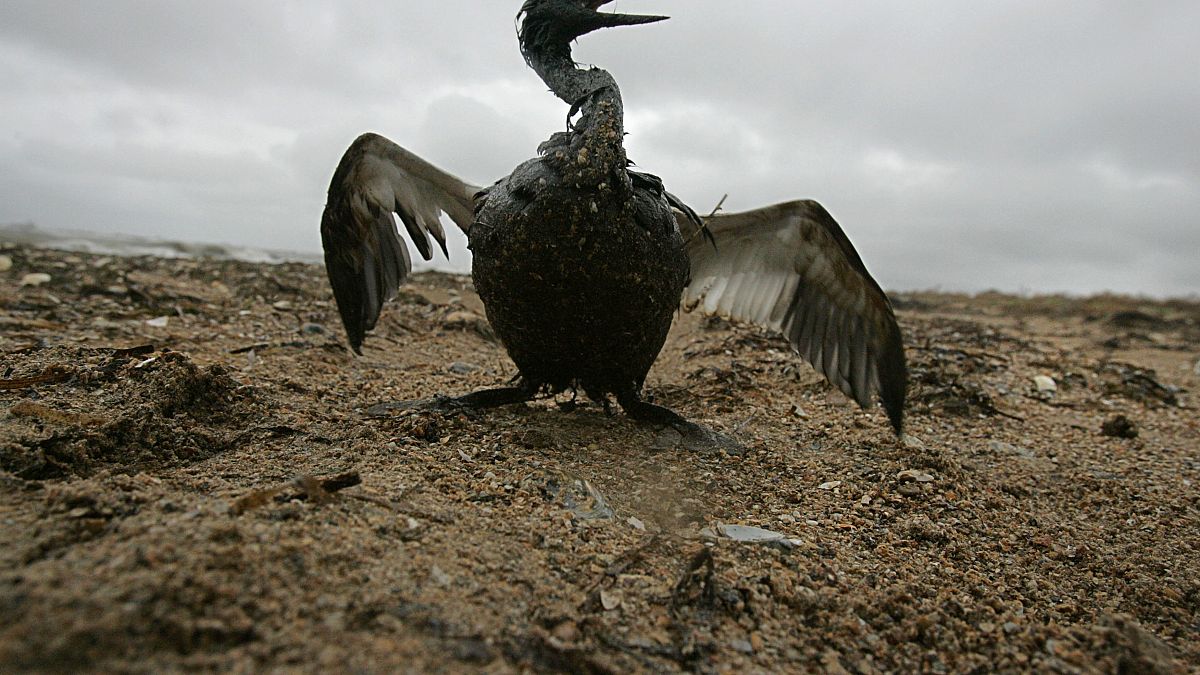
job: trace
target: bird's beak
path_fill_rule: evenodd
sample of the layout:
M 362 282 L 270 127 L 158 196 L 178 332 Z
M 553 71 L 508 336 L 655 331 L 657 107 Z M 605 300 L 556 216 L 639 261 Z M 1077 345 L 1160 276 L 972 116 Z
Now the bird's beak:
M 614 13 L 598 13 L 603 27 L 611 27 L 646 24 L 667 20 L 670 17 L 655 15 L 638 15 Z
M 647 24 L 665 20 L 670 17 L 655 15 L 641 15 L 599 12 L 599 8 L 614 1 L 612 0 L 589 0 L 589 8 L 596 12 L 595 22 L 597 23 L 596 28 L 601 28 Z

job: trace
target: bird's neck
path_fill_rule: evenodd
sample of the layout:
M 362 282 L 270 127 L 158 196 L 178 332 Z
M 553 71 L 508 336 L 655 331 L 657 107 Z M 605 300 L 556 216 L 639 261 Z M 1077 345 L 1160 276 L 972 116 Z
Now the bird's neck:
M 525 52 L 530 65 L 557 97 L 571 105 L 581 104 L 590 95 L 613 97 L 619 102 L 621 97 L 618 87 L 613 77 L 605 70 L 594 67 L 584 69 L 578 67 L 571 57 L 569 51 L 548 50 L 544 51 Z
M 622 97 L 615 80 L 607 71 L 595 67 L 581 68 L 575 64 L 568 49 L 528 51 L 524 52 L 528 63 L 557 97 L 572 106 L 572 113 L 578 111 L 580 116 L 571 130 L 569 147 L 555 146 L 553 151 L 565 153 L 564 159 L 574 163 L 570 170 L 572 182 L 580 186 L 609 184 L 619 189 L 629 180 L 625 177 L 627 161 L 623 146 L 624 134 Z

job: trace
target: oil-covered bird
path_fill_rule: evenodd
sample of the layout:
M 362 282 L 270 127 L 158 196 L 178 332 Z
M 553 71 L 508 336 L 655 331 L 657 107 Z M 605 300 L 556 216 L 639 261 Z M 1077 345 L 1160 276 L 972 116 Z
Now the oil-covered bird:
M 610 0 L 526 0 L 518 13 L 518 40 L 526 62 L 570 109 L 567 126 L 539 146 L 537 155 L 488 188 L 479 188 L 445 172 L 377 134 L 364 134 L 349 147 L 333 175 L 321 226 L 327 271 L 351 348 L 359 354 L 365 336 L 411 270 L 411 259 L 392 216 L 396 213 L 424 260 L 432 257 L 431 235 L 445 254 L 445 233 L 439 218 L 443 212 L 466 234 L 473 257 L 472 277 L 492 327 L 519 371 L 510 386 L 424 402 L 433 408 L 485 408 L 530 400 L 540 395 L 582 390 L 591 399 L 607 403 L 614 398 L 630 418 L 672 426 L 697 446 L 733 444 L 664 407 L 642 400 L 643 385 L 681 305 L 780 331 L 807 362 L 865 408 L 877 392 L 897 434 L 901 432 L 907 377 L 902 338 L 890 303 L 833 217 L 814 201 L 795 201 L 741 213 L 718 213 L 704 220 L 666 189 L 658 177 L 632 170 L 625 151 L 622 96 L 614 78 L 601 68 L 580 66 L 572 58 L 572 41 L 601 28 L 653 23 L 667 17 L 599 12 Z

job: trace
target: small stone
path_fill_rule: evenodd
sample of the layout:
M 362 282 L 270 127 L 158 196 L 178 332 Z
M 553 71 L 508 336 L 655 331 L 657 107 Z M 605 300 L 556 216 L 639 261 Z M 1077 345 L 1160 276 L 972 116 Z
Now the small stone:
M 449 372 L 460 375 L 467 375 L 481 370 L 481 367 L 473 364 L 462 362 L 454 362 L 449 367 Z
M 897 478 L 902 482 L 906 482 L 929 483 L 935 480 L 932 475 L 915 469 L 903 470 L 897 474 Z
M 643 521 L 635 517 L 630 516 L 627 520 L 627 523 L 636 529 L 641 531 L 645 531 L 646 527 Z
M 898 491 L 901 495 L 911 497 L 921 494 L 921 489 L 919 485 L 915 483 L 903 483 L 898 489 Z
M 438 585 L 444 587 L 448 586 L 453 582 L 449 575 L 438 566 L 434 564 L 430 571 L 430 578 Z
M 1010 455 L 1016 455 L 1028 459 L 1032 459 L 1036 458 L 1036 453 L 1029 449 L 994 440 L 989 442 L 989 449 L 999 454 Z
M 448 314 L 443 321 L 443 326 L 449 328 L 471 328 L 475 327 L 483 321 L 481 317 L 473 312 L 463 310 L 461 311 L 455 311 Z
M 1044 375 L 1038 375 L 1033 378 L 1034 385 L 1039 393 L 1048 395 L 1056 392 L 1058 387 L 1056 381 L 1051 377 Z
M 30 287 L 35 287 L 43 285 L 50 282 L 52 279 L 51 275 L 44 273 L 30 273 L 23 276 L 20 283 L 21 286 Z
M 10 256 L 4 255 L 0 255 L 0 272 L 6 272 L 13 268 L 13 262 Z
M 306 335 L 319 335 L 326 334 L 328 331 L 323 325 L 315 323 L 304 323 L 300 329 L 300 333 Z
M 568 645 L 572 644 L 578 641 L 580 637 L 580 632 L 577 625 L 574 621 L 568 620 L 557 625 L 552 631 L 552 636 L 561 642 Z
M 615 592 L 604 589 L 606 590 L 601 590 L 600 595 L 601 604 L 605 611 L 611 611 L 617 608 L 621 605 L 622 601 L 621 595 Z
M 818 489 L 825 490 L 832 490 L 837 488 L 842 485 L 842 481 L 838 480 L 827 482 L 818 486 Z
M 1200 376 L 1200 359 L 1199 361 L 1198 359 L 1193 368 L 1193 373 L 1198 376 Z
M 163 316 L 145 321 L 146 325 L 155 328 L 165 328 L 169 325 L 170 317 L 168 316 Z
M 732 649 L 739 652 L 747 654 L 753 654 L 755 650 L 752 643 L 748 640 L 734 639 L 729 644 Z
M 924 442 L 919 438 L 910 434 L 904 434 L 902 441 L 903 445 L 908 448 L 918 450 L 926 447 Z
M 765 645 L 764 639 L 760 633 L 755 632 L 750 635 L 750 642 L 755 652 L 760 652 L 764 649 Z
M 272 307 L 279 311 L 290 311 L 293 307 L 293 303 L 289 301 L 285 300 L 281 300 L 273 303 Z

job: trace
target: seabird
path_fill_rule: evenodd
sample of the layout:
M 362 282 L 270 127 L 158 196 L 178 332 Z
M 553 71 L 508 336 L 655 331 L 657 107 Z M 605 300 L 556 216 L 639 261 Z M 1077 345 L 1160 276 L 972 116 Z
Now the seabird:
M 704 219 L 666 189 L 659 177 L 633 170 L 625 152 L 622 96 L 614 78 L 603 69 L 576 65 L 570 52 L 573 40 L 601 28 L 654 23 L 668 17 L 599 12 L 610 0 L 526 0 L 518 13 L 520 49 L 527 63 L 570 109 L 567 128 L 540 144 L 537 155 L 488 188 L 476 187 L 436 167 L 380 135 L 365 133 L 349 147 L 333 175 L 321 226 L 327 272 L 351 348 L 359 354 L 366 333 L 375 326 L 382 307 L 411 272 L 411 259 L 392 214 L 397 215 L 423 259 L 432 258 L 432 238 L 446 252 L 443 212 L 466 234 L 473 254 L 472 277 L 491 325 L 519 371 L 511 386 L 425 401 L 426 408 L 485 408 L 530 400 L 539 395 L 581 390 L 606 406 L 613 397 L 630 418 L 671 426 L 697 444 L 730 445 L 729 440 L 641 398 L 645 379 L 681 306 L 780 331 L 800 355 L 834 385 L 866 408 L 877 393 L 897 434 L 902 430 L 907 374 L 901 334 L 890 303 L 835 220 L 816 201 L 793 201 L 742 213 L 717 213 Z

